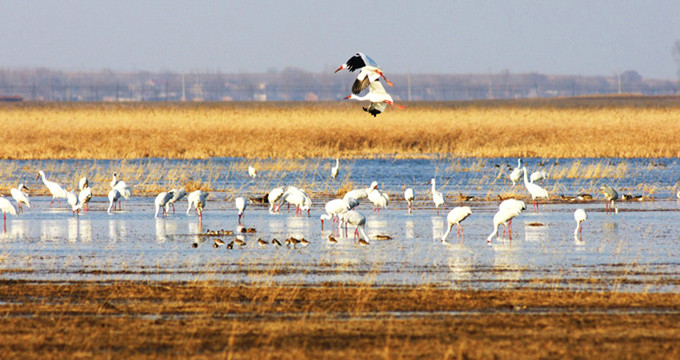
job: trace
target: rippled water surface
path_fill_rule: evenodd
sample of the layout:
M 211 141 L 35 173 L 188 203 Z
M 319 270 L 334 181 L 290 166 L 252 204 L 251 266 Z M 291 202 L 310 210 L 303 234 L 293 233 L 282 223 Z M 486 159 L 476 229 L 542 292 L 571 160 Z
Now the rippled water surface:
M 306 160 L 324 165 L 306 166 L 301 170 L 261 170 L 257 181 L 236 170 L 248 162 L 241 159 L 218 159 L 201 161 L 139 160 L 166 168 L 180 168 L 199 163 L 206 173 L 191 174 L 196 178 L 213 176 L 212 187 L 226 191 L 213 191 L 200 224 L 195 214 L 186 215 L 186 200 L 178 203 L 176 214 L 154 220 L 153 198 L 136 196 L 123 204 L 123 211 L 106 214 L 107 199 L 95 196 L 88 211 L 74 218 L 63 203 L 49 208 L 50 197 L 32 196 L 32 207 L 18 217 L 8 216 L 6 232 L 0 233 L 0 269 L 2 278 L 64 281 L 125 279 L 182 281 L 203 280 L 286 283 L 363 282 L 382 284 L 431 284 L 462 289 L 541 288 L 641 291 L 680 291 L 680 258 L 678 222 L 680 214 L 675 195 L 679 165 L 678 159 L 645 160 L 639 159 L 580 159 L 558 160 L 525 159 L 531 169 L 543 167 L 560 176 L 543 182 L 553 195 L 574 195 L 581 192 L 591 192 L 597 201 L 576 204 L 566 201 L 543 204 L 537 214 L 528 209 L 514 220 L 512 241 L 505 235 L 486 244 L 499 201 L 477 200 L 465 202 L 474 212 L 464 223 L 464 240 L 459 245 L 454 231 L 447 246 L 439 240 L 446 228 L 445 212 L 437 215 L 429 198 L 429 179 L 436 176 L 447 199 L 447 210 L 463 204 L 457 202 L 457 193 L 486 198 L 513 191 L 527 198 L 523 185 L 512 186 L 505 177 L 508 165 L 514 166 L 517 159 L 405 160 L 355 160 L 342 163 L 340 180 L 327 179 L 331 160 Z M 336 228 L 321 231 L 319 218 L 324 204 L 343 182 L 365 187 L 375 179 L 393 198 L 388 208 L 377 214 L 366 201 L 357 209 L 366 215 L 368 236 L 389 235 L 391 240 L 372 240 L 369 247 L 355 246 L 350 229 L 348 238 Z M 257 233 L 245 235 L 246 247 L 230 249 L 212 247 L 214 237 L 196 235 L 211 229 L 236 230 L 237 216 L 231 199 L 237 195 L 253 195 L 284 184 L 306 185 L 327 195 L 315 195 L 310 217 L 295 215 L 295 211 L 270 214 L 264 205 L 249 204 L 243 225 L 257 229 Z M 5 162 L 1 164 L 18 169 L 7 182 L 27 181 L 30 187 L 44 186 L 33 178 L 38 167 L 64 169 L 98 166 L 105 171 L 116 168 L 117 162 Z M 645 201 L 620 201 L 618 214 L 605 213 L 603 201 L 596 188 L 607 182 L 627 193 L 645 195 Z M 577 162 L 585 169 L 590 164 L 621 170 L 610 177 L 570 177 L 563 173 Z M 304 237 L 312 243 L 308 246 L 292 248 L 257 245 L 257 238 L 282 240 L 289 236 Z M 581 241 L 574 238 L 574 209 L 581 207 L 589 213 Z M 415 188 L 418 199 L 416 211 L 410 216 L 400 195 L 406 185 Z M 339 237 L 339 243 L 331 246 L 325 238 L 331 233 Z M 94 186 L 106 190 L 108 183 Z M 234 236 L 221 236 L 226 243 Z

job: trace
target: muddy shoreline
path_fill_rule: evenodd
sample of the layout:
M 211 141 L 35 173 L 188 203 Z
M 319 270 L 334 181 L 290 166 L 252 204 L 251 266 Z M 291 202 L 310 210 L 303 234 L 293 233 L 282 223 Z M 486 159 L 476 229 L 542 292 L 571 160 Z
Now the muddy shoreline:
M 330 358 L 590 358 L 607 356 L 633 358 L 677 358 L 680 352 L 680 327 L 680 294 L 548 291 L 464 291 L 425 286 L 374 286 L 362 284 L 284 285 L 247 285 L 225 282 L 62 282 L 0 281 L 0 310 L 1 314 L 0 353 L 3 358 L 32 357 L 113 358 Z

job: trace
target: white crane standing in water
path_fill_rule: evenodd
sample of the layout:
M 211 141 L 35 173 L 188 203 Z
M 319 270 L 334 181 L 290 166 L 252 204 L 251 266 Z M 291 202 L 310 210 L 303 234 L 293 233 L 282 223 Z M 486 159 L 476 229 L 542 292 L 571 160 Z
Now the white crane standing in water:
M 340 159 L 336 158 L 336 164 L 331 169 L 331 176 L 334 180 L 336 178 L 339 172 L 339 160 Z
M 52 196 L 52 200 L 49 206 L 51 207 L 55 198 L 57 199 L 59 204 L 61 198 L 67 199 L 67 192 L 57 183 L 46 179 L 45 173 L 41 169 L 36 177 L 36 181 L 40 176 L 42 179 L 42 181 L 48 189 Z
M 12 215 L 16 216 L 17 214 L 16 210 L 9 200 L 1 195 L 0 196 L 0 211 L 2 211 L 3 215 L 4 230 L 6 233 L 6 214 L 8 213 Z
M 605 197 L 606 201 L 606 212 L 611 212 L 613 207 L 615 214 L 619 213 L 618 212 L 618 208 L 616 206 L 616 200 L 618 200 L 619 196 L 618 192 L 610 186 L 605 184 L 600 187 L 600 190 Z
M 460 236 L 462 242 L 463 229 L 460 223 L 468 217 L 471 213 L 471 209 L 467 205 L 462 207 L 457 207 L 453 209 L 448 213 L 447 218 L 448 227 L 445 233 L 441 239 L 442 243 L 446 243 L 446 240 L 453 226 L 456 225 L 457 227 L 457 236 Z
M 411 188 L 407 188 L 404 193 L 404 197 L 407 202 L 408 206 L 408 213 L 411 214 L 413 213 L 414 194 L 414 190 Z
M 574 213 L 574 218 L 577 223 L 576 230 L 575 228 L 574 235 L 577 239 L 578 238 L 583 234 L 581 234 L 582 230 L 582 223 L 586 221 L 587 219 L 587 215 L 584 209 L 577 209 Z
M 17 188 L 13 188 L 10 190 L 10 194 L 17 203 L 18 212 L 23 212 L 23 208 L 22 204 L 24 204 L 30 208 L 30 202 L 27 194 L 23 192 L 23 190 L 30 191 L 22 182 Z
M 444 197 L 442 193 L 438 191 L 436 191 L 436 182 L 435 178 L 432 178 L 430 182 L 431 186 L 432 184 L 432 189 L 431 189 L 433 201 L 435 205 L 436 209 L 437 215 L 439 215 L 439 206 L 441 206 L 445 205 L 445 202 Z
M 526 172 L 526 167 L 522 167 L 524 179 L 524 183 L 527 190 L 530 194 L 532 198 L 534 212 L 539 210 L 539 205 L 536 199 L 542 198 L 547 199 L 549 196 L 545 189 L 538 185 L 528 181 L 527 170 Z

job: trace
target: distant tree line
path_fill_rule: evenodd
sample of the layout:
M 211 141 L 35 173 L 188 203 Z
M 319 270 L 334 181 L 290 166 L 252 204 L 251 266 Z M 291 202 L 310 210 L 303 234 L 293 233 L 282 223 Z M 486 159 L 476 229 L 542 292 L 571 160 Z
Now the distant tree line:
M 0 97 L 7 99 L 21 99 L 31 101 L 319 101 L 338 100 L 350 94 L 353 74 L 346 73 L 313 73 L 294 68 L 287 68 L 280 71 L 252 74 L 227 74 L 216 72 L 210 73 L 136 72 L 132 73 L 108 71 L 87 72 L 83 71 L 71 72 L 46 69 L 0 69 Z M 646 95 L 678 95 L 678 83 L 674 81 L 646 79 L 633 70 L 610 76 L 547 75 L 538 73 L 516 74 L 505 71 L 487 74 L 448 75 L 438 74 L 387 74 L 396 86 L 386 89 L 396 100 L 416 100 L 433 101 L 554 97 L 564 97 L 626 93 Z

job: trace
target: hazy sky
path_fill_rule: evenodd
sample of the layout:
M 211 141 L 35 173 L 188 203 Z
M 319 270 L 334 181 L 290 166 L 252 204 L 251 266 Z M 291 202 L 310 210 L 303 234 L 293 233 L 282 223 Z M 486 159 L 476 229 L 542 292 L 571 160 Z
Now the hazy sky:
M 675 79 L 678 66 L 673 60 L 672 49 L 674 41 L 680 38 L 680 0 L 629 1 L 621 0 L 557 1 L 506 0 L 490 1 L 246 1 L 95 1 L 28 0 L 24 1 L 4 1 L 0 10 L 0 67 L 46 67 L 66 70 L 177 71 L 261 72 L 293 66 L 313 72 L 331 71 L 358 50 L 369 54 L 389 73 L 442 73 L 537 72 L 551 74 L 613 75 L 616 71 L 637 70 L 644 78 Z

